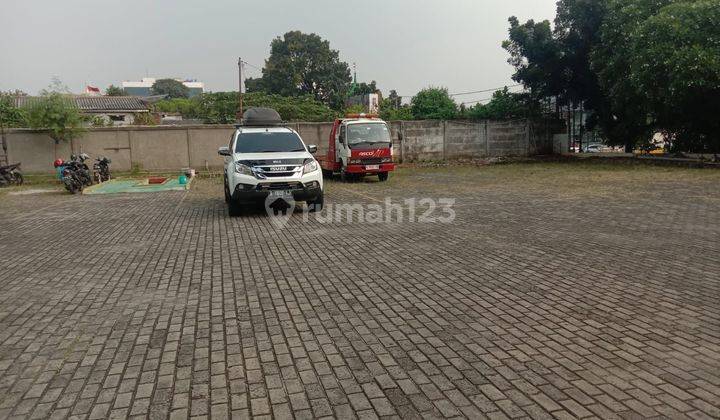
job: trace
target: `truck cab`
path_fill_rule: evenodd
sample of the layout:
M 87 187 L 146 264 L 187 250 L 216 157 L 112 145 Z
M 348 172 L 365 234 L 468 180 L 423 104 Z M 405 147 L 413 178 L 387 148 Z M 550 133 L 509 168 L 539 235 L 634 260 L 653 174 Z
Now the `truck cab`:
M 387 181 L 389 173 L 395 169 L 390 131 L 386 122 L 373 115 L 357 114 L 336 120 L 330 134 L 327 154 L 319 158 L 323 171 L 327 174 L 339 173 L 343 180 L 353 180 L 369 175 L 377 175 L 380 181 Z
M 231 217 L 240 215 L 247 206 L 252 204 L 274 202 L 278 200 L 289 201 L 305 201 L 311 211 L 320 211 L 323 206 L 323 177 L 319 164 L 313 156 L 317 149 L 316 145 L 305 145 L 297 132 L 283 125 L 279 115 L 273 109 L 259 108 L 252 108 L 245 113 L 243 123 L 238 125 L 232 135 L 228 146 L 221 147 L 218 152 L 224 159 L 224 193 Z

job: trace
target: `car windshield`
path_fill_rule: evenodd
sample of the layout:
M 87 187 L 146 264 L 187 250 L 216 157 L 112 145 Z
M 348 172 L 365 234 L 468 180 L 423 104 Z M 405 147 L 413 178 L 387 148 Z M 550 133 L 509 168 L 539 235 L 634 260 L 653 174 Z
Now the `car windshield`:
M 305 147 L 297 134 L 290 132 L 255 132 L 251 133 L 243 133 L 237 138 L 235 149 L 235 153 L 253 153 L 276 152 L 298 152 L 305 151 Z
M 359 124 L 349 124 L 347 127 L 347 140 L 350 147 L 362 145 L 372 145 L 380 143 L 390 143 L 391 141 L 389 129 L 385 123 L 361 123 Z

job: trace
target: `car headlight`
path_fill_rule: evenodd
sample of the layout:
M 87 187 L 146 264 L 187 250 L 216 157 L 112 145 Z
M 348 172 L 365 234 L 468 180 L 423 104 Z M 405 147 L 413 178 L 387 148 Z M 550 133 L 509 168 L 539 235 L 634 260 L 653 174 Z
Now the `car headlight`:
M 362 160 L 360 159 L 350 159 L 349 162 L 349 164 L 361 164 L 362 162 Z
M 385 157 L 381 159 L 381 163 L 391 163 L 393 159 L 391 158 L 393 157 Z
M 237 162 L 235 164 L 235 171 L 240 174 L 252 176 L 254 175 L 251 168 L 243 163 Z
M 313 172 L 318 170 L 319 168 L 317 161 L 313 160 L 309 160 L 304 164 L 303 169 L 303 173 L 305 174 Z

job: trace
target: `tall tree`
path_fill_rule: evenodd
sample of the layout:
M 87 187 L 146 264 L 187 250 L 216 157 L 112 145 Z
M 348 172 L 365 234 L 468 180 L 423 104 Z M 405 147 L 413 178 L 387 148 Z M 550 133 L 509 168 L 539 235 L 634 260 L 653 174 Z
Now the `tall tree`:
M 536 22 L 532 19 L 521 25 L 517 17 L 511 16 L 509 20 L 510 26 L 508 40 L 504 41 L 502 45 L 510 54 L 508 62 L 516 69 L 512 79 L 520 83 L 530 90 L 533 96 L 540 98 L 555 96 L 563 96 L 566 89 L 565 78 L 562 65 L 562 51 L 560 43 L 555 38 L 549 21 Z
M 636 92 L 642 92 L 645 102 L 656 128 L 672 134 L 675 148 L 686 151 L 720 153 L 720 118 L 718 114 L 720 107 L 720 23 L 720 0 L 700 0 L 673 2 L 661 8 L 636 28 L 629 42 L 629 70 L 628 77 Z
M 457 111 L 457 105 L 450 96 L 446 88 L 431 88 L 424 89 L 412 98 L 411 107 L 412 113 L 415 119 L 452 119 L 456 117 Z
M 189 88 L 182 83 L 176 80 L 167 78 L 163 79 L 156 80 L 152 86 L 151 90 L 154 95 L 165 95 L 169 98 L 187 98 L 189 95 Z
M 251 81 L 252 89 L 261 89 L 272 94 L 277 94 L 285 96 L 311 95 L 317 100 L 338 110 L 342 109 L 351 79 L 348 64 L 339 60 L 339 52 L 330 48 L 329 42 L 314 34 L 306 34 L 299 31 L 291 31 L 272 41 L 270 56 L 266 61 L 261 82 Z
M 631 152 L 637 144 L 647 140 L 652 135 L 653 127 L 645 93 L 639 90 L 629 77 L 630 68 L 633 52 L 628 47 L 629 42 L 640 24 L 668 4 L 671 0 L 608 0 L 599 32 L 599 36 L 591 54 L 591 67 L 597 75 L 602 97 L 597 107 L 596 117 L 608 144 L 625 147 L 626 152 Z
M 80 136 L 85 132 L 84 123 L 84 119 L 71 97 L 55 91 L 45 91 L 42 96 L 35 101 L 31 102 L 29 106 L 28 119 L 30 127 L 38 129 L 48 130 L 50 137 L 54 140 L 56 144 L 62 141 L 70 141 L 72 147 L 72 141 Z

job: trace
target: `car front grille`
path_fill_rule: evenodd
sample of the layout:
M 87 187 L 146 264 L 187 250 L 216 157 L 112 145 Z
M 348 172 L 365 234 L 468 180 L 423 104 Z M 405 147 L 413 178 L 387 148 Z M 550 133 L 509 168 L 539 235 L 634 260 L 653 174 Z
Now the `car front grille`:
M 258 191 L 281 190 L 289 190 L 302 189 L 302 184 L 299 182 L 279 182 L 275 183 L 262 183 L 258 184 L 256 188 Z
M 258 174 L 261 179 L 263 177 L 268 178 L 291 177 L 300 172 L 302 167 L 295 165 L 273 165 L 269 166 L 256 166 L 254 169 L 257 176 Z

